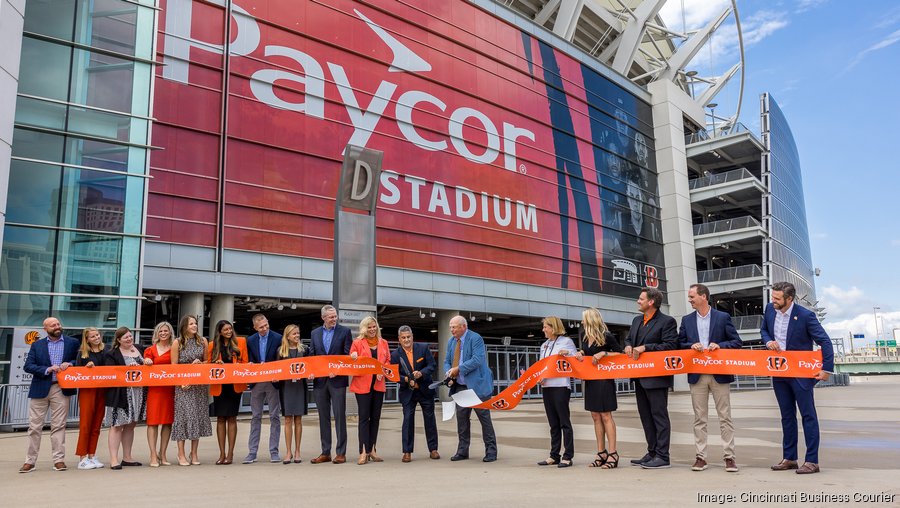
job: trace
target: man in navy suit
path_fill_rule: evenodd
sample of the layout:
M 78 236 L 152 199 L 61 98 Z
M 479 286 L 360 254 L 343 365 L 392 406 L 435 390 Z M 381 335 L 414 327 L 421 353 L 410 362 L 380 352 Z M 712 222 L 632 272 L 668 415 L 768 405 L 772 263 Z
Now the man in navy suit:
M 433 389 L 429 389 L 436 366 L 436 362 L 427 345 L 414 343 L 412 329 L 404 324 L 398 330 L 399 347 L 392 352 L 391 363 L 400 365 L 401 378 L 398 393 L 403 409 L 402 438 L 402 462 L 410 462 L 414 448 L 415 428 L 415 412 L 417 404 L 421 406 L 427 443 L 431 459 L 441 459 L 438 450 L 438 436 L 435 415 L 435 393 Z
M 68 468 L 65 463 L 65 428 L 69 405 L 69 397 L 77 393 L 75 389 L 61 389 L 57 380 L 58 373 L 65 370 L 75 362 L 80 343 L 77 339 L 63 335 L 61 324 L 56 317 L 47 317 L 42 324 L 47 335 L 33 343 L 26 358 L 24 370 L 33 376 L 28 394 L 29 402 L 29 442 L 25 464 L 20 468 L 19 473 L 28 473 L 34 470 L 40 447 L 43 427 L 48 410 L 51 414 L 51 429 L 50 434 L 52 451 L 53 469 L 57 471 L 64 471 Z
M 450 320 L 451 337 L 448 343 L 444 367 L 447 377 L 453 380 L 450 390 L 451 394 L 471 388 L 480 399 L 487 400 L 493 394 L 493 376 L 487 361 L 486 350 L 483 339 L 479 334 L 467 329 L 467 321 L 461 316 L 457 315 Z M 451 461 L 468 460 L 470 441 L 470 421 L 472 408 L 459 406 L 456 411 L 458 438 L 458 448 L 456 454 L 451 457 Z M 482 462 L 492 462 L 497 460 L 497 443 L 489 409 L 474 409 L 481 424 L 486 453 Z
M 813 312 L 794 303 L 796 292 L 794 285 L 785 281 L 773 284 L 770 304 L 766 308 L 761 333 L 762 339 L 768 349 L 775 351 L 811 351 L 815 343 L 821 348 L 823 369 L 815 374 L 815 378 L 800 378 L 774 377 L 772 381 L 775 394 L 780 408 L 783 433 L 783 460 L 772 466 L 772 470 L 780 471 L 794 469 L 799 474 L 818 473 L 819 426 L 814 401 L 813 389 L 818 380 L 827 380 L 834 369 L 833 347 L 830 339 Z M 796 415 L 798 407 L 802 418 L 806 449 L 805 463 L 798 467 L 798 429 Z
M 673 385 L 673 376 L 669 376 L 634 378 L 636 401 L 640 418 L 648 446 L 647 453 L 641 459 L 632 459 L 631 463 L 646 469 L 670 468 L 670 459 L 669 452 L 671 428 L 667 405 L 668 391 Z M 637 360 L 643 352 L 663 351 L 677 349 L 678 345 L 677 323 L 673 317 L 664 314 L 659 310 L 664 296 L 657 288 L 643 287 L 637 302 L 641 315 L 635 317 L 625 341 L 624 354 Z
M 730 392 L 730 383 L 734 381 L 733 375 L 688 374 L 694 415 L 694 432 L 696 451 L 696 460 L 692 467 L 692 471 L 702 471 L 708 468 L 706 452 L 707 440 L 708 402 L 710 393 L 712 394 L 718 416 L 724 452 L 725 472 L 736 472 L 734 426 L 731 417 Z M 695 311 L 683 317 L 679 334 L 679 344 L 681 348 L 695 350 L 698 354 L 719 349 L 741 349 L 742 342 L 729 314 L 712 308 L 709 303 L 710 291 L 704 284 L 694 284 L 689 287 L 688 298 L 690 304 Z
M 329 462 L 339 464 L 346 463 L 347 432 L 346 427 L 346 393 L 348 385 L 348 376 L 336 376 L 332 375 L 327 378 L 314 378 L 314 394 L 319 416 L 320 434 L 322 453 L 310 461 L 314 464 Z M 349 355 L 352 340 L 350 328 L 337 324 L 337 309 L 331 305 L 326 305 L 321 309 L 322 326 L 311 331 L 311 345 L 308 356 L 338 355 Z M 334 424 L 336 437 L 335 450 L 336 454 L 333 461 L 330 454 L 332 445 L 331 416 L 332 412 L 335 420 Z
M 243 461 L 244 465 L 256 462 L 261 432 L 261 423 L 264 405 L 268 405 L 270 421 L 270 434 L 269 439 L 270 463 L 282 462 L 279 452 L 279 444 L 281 432 L 281 423 L 279 391 L 273 382 L 263 382 L 252 385 L 250 402 L 252 413 L 248 446 L 248 454 Z M 252 317 L 253 328 L 258 332 L 247 338 L 247 345 L 249 362 L 259 364 L 278 360 L 278 351 L 282 341 L 282 335 L 269 329 L 269 324 L 266 317 L 262 314 L 257 314 Z

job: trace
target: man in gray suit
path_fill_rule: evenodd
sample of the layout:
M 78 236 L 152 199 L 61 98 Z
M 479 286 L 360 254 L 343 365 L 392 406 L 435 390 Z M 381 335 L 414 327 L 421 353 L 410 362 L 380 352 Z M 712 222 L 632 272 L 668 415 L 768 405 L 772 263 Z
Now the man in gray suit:
M 346 393 L 348 385 L 348 376 L 335 376 L 314 378 L 314 394 L 318 410 L 322 451 L 319 456 L 310 461 L 314 464 L 329 462 L 340 464 L 346 462 L 347 431 L 346 426 Z M 311 345 L 308 356 L 336 355 L 348 355 L 352 342 L 351 332 L 349 328 L 337 324 L 337 309 L 331 305 L 326 305 L 321 309 L 322 326 L 311 331 Z M 336 437 L 335 458 L 331 458 L 332 435 L 331 428 L 331 416 L 332 412 L 335 420 L 334 424 Z

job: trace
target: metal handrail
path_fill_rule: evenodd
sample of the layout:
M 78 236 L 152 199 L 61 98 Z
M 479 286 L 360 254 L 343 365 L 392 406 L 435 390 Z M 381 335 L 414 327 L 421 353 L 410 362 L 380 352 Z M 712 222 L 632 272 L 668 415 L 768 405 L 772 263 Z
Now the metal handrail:
M 694 236 L 730 231 L 754 227 L 761 227 L 761 223 L 752 216 L 744 216 L 736 218 L 721 220 L 694 225 Z
M 739 122 L 731 124 L 725 123 L 721 126 L 717 126 L 715 130 L 709 129 L 703 129 L 685 136 L 685 141 L 686 145 L 711 139 L 720 138 L 743 132 L 750 132 L 748 128 L 743 124 Z
M 689 189 L 693 190 L 718 184 L 747 179 L 757 179 L 746 167 L 733 170 L 722 173 L 713 174 L 689 180 Z
M 748 316 L 736 316 L 732 317 L 733 322 L 737 330 L 758 330 L 761 328 L 763 321 L 763 315 L 750 315 Z
M 755 277 L 763 277 L 762 267 L 760 265 L 753 264 L 719 269 L 700 271 L 697 273 L 699 283 L 706 283 L 727 280 L 731 280 Z

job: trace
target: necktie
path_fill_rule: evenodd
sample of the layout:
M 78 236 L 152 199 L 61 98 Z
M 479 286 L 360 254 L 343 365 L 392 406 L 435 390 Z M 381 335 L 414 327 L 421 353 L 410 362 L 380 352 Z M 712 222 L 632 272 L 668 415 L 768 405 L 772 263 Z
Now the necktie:
M 455 346 L 454 351 L 452 363 L 452 368 L 458 368 L 460 362 L 461 350 L 461 340 L 457 339 L 457 342 Z

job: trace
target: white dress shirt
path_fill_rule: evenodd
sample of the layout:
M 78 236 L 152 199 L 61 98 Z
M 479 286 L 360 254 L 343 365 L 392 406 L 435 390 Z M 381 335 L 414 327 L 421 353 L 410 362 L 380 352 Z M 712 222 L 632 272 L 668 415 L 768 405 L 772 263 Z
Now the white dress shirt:
M 790 321 L 790 318 L 794 303 L 792 302 L 790 306 L 783 312 L 776 310 L 773 331 L 774 338 L 778 344 L 781 350 L 787 350 L 786 346 L 787 332 Z
M 560 351 L 565 350 L 570 354 L 574 354 L 576 350 L 574 343 L 571 339 L 565 336 L 560 336 L 555 339 L 548 339 L 542 344 L 540 352 L 540 358 L 543 359 L 549 356 L 557 355 Z M 543 383 L 542 387 L 570 387 L 570 377 L 558 377 L 556 378 L 546 378 Z
M 699 311 L 696 311 L 696 318 L 699 341 L 705 349 L 709 347 L 710 340 L 709 339 L 712 307 L 710 307 L 705 316 L 702 316 Z

